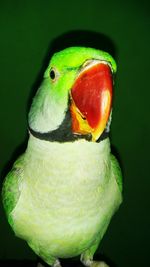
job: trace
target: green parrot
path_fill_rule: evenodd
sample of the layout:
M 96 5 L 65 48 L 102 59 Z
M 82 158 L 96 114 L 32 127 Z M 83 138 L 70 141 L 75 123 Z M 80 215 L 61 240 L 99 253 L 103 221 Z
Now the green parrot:
M 49 265 L 55 267 L 62 266 L 59 259 L 80 256 L 81 261 L 86 267 L 107 266 L 104 262 L 93 261 L 94 254 L 97 249 L 113 215 L 118 208 L 122 201 L 122 177 L 119 165 L 115 157 L 111 154 L 109 136 L 112 109 L 113 79 L 116 69 L 116 64 L 114 60 L 108 53 L 90 47 L 69 47 L 53 55 L 43 77 L 43 80 L 33 100 L 28 118 L 29 140 L 25 153 L 19 157 L 6 177 L 4 181 L 2 192 L 3 203 L 9 223 L 17 236 L 25 240 L 35 253 Z

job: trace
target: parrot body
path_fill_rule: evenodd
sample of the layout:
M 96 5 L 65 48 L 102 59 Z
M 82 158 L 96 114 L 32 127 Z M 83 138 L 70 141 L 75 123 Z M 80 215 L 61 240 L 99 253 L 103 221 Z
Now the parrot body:
M 87 87 L 89 83 L 93 84 L 93 64 L 90 68 L 90 81 L 85 85 L 84 77 L 78 81 L 80 75 L 77 71 L 81 65 L 88 59 L 97 55 L 103 56 L 102 60 L 109 58 L 107 53 L 104 58 L 103 52 L 89 48 L 69 48 L 54 55 L 50 64 L 55 63 L 52 69 L 48 68 L 45 73 L 44 80 L 33 102 L 29 116 L 29 130 L 30 134 L 27 148 L 24 154 L 17 160 L 12 169 L 6 177 L 3 188 L 3 201 L 8 220 L 16 235 L 26 240 L 31 248 L 49 265 L 59 265 L 58 258 L 67 258 L 81 255 L 82 262 L 87 266 L 92 266 L 93 262 L 93 256 L 107 228 L 112 216 L 119 206 L 122 201 L 122 184 L 120 168 L 117 161 L 110 151 L 110 143 L 107 134 L 109 130 L 109 122 L 111 115 L 109 111 L 103 130 L 98 118 L 97 126 L 93 128 L 90 116 L 91 109 L 85 101 L 75 104 L 75 100 L 79 94 L 81 99 L 79 87 Z M 96 70 L 100 73 L 102 67 L 101 80 L 104 75 L 104 69 L 107 73 L 107 65 L 102 63 L 98 68 L 96 63 Z M 110 97 L 107 97 L 108 93 L 102 92 L 105 97 L 102 105 L 104 109 Z M 48 79 L 47 72 L 52 80 L 51 87 L 49 91 Z M 68 91 L 72 87 L 72 93 L 68 101 Z M 71 63 L 69 59 L 73 55 L 74 59 Z M 64 76 L 70 74 L 68 80 Z M 107 108 L 103 114 L 106 117 Z M 78 88 L 78 93 L 76 93 L 76 85 Z M 59 79 L 62 83 L 58 86 Z M 98 141 L 100 136 L 105 136 Z M 106 81 L 107 87 L 110 83 Z M 113 68 L 115 66 L 112 59 Z M 68 90 L 63 89 L 68 86 Z M 81 108 L 75 108 L 77 105 Z

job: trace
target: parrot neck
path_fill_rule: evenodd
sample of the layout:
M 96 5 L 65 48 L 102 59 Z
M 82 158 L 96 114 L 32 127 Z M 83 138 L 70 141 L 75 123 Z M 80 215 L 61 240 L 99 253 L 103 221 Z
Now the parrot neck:
M 62 143 L 58 142 L 51 142 L 43 140 L 39 140 L 41 139 L 34 137 L 30 132 L 30 135 L 26 152 L 31 153 L 29 152 L 33 153 L 38 156 L 43 157 L 57 157 L 61 154 L 63 158 L 67 155 L 71 155 L 72 157 L 73 153 L 78 161 L 81 153 L 84 159 L 85 158 L 89 155 L 91 155 L 91 159 L 95 153 L 98 154 L 98 158 L 100 159 L 99 157 L 101 154 L 101 157 L 105 157 L 106 153 L 109 157 L 110 151 L 110 143 L 109 138 L 104 139 L 104 140 L 99 143 L 95 142 L 90 142 L 86 140 L 83 139 L 77 140 L 73 142 L 66 142 Z
M 72 131 L 71 121 L 71 117 L 69 109 L 67 111 L 64 119 L 60 126 L 56 129 L 51 131 L 46 132 L 42 132 L 35 130 L 29 125 L 28 127 L 31 134 L 33 136 L 38 139 L 51 142 L 57 142 L 61 143 L 70 142 L 83 139 L 89 141 L 93 140 L 92 139 L 92 135 L 90 134 L 83 134 L 85 135 L 79 134 L 74 134 Z M 105 129 L 97 141 L 96 141 L 97 143 L 102 141 L 108 137 L 109 135 L 109 131 L 111 119 L 111 115 L 107 125 Z

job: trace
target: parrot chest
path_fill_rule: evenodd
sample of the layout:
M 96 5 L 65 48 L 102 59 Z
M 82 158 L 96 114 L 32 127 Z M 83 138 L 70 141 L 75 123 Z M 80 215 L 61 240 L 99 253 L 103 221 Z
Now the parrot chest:
M 35 148 L 33 144 L 27 149 L 26 160 L 24 171 L 24 180 L 22 183 L 22 191 L 21 196 L 14 212 L 16 219 L 16 232 L 24 238 L 28 240 L 35 240 L 39 244 L 46 244 L 54 255 L 58 255 L 58 250 L 62 247 L 60 257 L 64 255 L 75 255 L 93 241 L 99 231 L 104 219 L 102 215 L 104 192 L 105 185 L 109 177 L 109 167 L 108 151 L 90 143 L 82 141 L 80 142 L 65 144 L 52 144 L 48 151 L 43 148 Z M 103 156 L 100 155 L 103 149 Z

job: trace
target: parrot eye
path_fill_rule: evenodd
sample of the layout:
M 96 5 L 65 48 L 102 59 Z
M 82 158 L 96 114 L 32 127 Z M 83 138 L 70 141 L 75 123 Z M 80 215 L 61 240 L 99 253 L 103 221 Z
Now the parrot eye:
M 53 81 L 55 78 L 55 71 L 52 69 L 50 72 L 50 77 Z
M 51 80 L 55 81 L 57 78 L 58 78 L 59 74 L 56 70 L 52 68 L 50 71 L 50 75 L 49 73 Z

